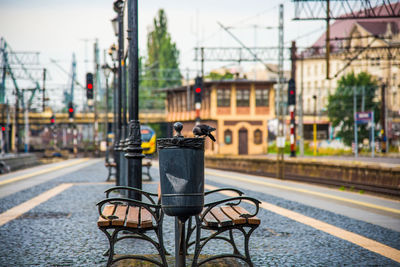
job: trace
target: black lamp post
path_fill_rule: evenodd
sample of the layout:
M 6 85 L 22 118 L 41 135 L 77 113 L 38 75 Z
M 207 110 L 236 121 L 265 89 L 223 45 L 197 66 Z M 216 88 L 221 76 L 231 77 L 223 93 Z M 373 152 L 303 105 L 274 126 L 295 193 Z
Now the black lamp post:
M 138 106 L 139 98 L 139 86 L 138 63 L 139 58 L 138 55 L 138 0 L 128 0 L 128 30 L 129 52 L 129 61 L 130 65 L 129 72 L 129 93 L 130 91 L 129 100 L 129 136 L 127 139 L 127 146 L 125 149 L 126 153 L 125 156 L 128 160 L 128 186 L 131 186 L 140 189 L 142 188 L 142 159 L 144 156 L 142 153 L 143 149 L 141 147 L 141 137 L 139 117 L 139 104 Z M 141 200 L 141 195 L 133 192 L 128 196 L 137 200 Z
M 114 11 L 117 13 L 117 17 L 111 21 L 115 32 L 118 37 L 118 50 L 117 48 L 118 56 L 118 103 L 117 122 L 119 133 L 115 148 L 116 153 L 119 158 L 119 163 L 117 167 L 119 170 L 119 176 L 116 185 L 126 185 L 126 168 L 127 162 L 123 155 L 123 151 L 125 144 L 126 132 L 126 104 L 124 105 L 122 104 L 126 103 L 126 93 L 124 80 L 125 64 L 123 55 L 124 51 L 124 41 L 123 20 L 124 0 L 116 0 L 113 4 Z M 125 113 L 124 117 L 121 116 Z
M 115 62 L 118 60 L 118 53 L 114 43 L 110 48 L 108 52 L 108 53 L 111 57 L 113 62 L 113 70 L 114 76 L 113 80 L 114 94 L 113 93 L 114 99 L 114 110 L 113 117 L 114 125 L 113 123 L 114 129 L 114 143 L 113 147 L 114 153 L 113 152 L 114 160 L 115 164 L 116 162 L 116 185 L 120 185 L 120 174 L 119 169 L 120 165 L 119 158 L 119 153 L 116 152 L 117 147 L 118 147 L 120 135 L 120 123 L 121 125 L 120 116 L 119 117 L 118 114 L 120 110 L 119 101 L 118 102 L 120 93 L 119 89 L 117 86 L 116 78 L 117 70 Z

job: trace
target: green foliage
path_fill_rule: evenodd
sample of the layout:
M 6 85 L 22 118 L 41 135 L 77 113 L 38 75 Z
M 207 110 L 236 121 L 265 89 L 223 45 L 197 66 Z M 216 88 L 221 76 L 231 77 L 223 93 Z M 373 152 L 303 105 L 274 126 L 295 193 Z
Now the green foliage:
M 354 103 L 353 105 L 354 87 L 356 91 L 357 100 L 356 105 L 357 111 L 361 111 L 362 95 L 362 88 L 364 88 L 365 100 L 365 111 L 374 111 L 375 116 L 374 121 L 377 122 L 379 115 L 379 104 L 374 101 L 375 93 L 378 86 L 376 80 L 373 79 L 371 75 L 365 72 L 362 72 L 357 75 L 353 73 L 341 77 L 341 78 L 338 82 L 338 86 L 334 94 L 329 96 L 328 101 L 328 115 L 333 127 L 338 127 L 337 137 L 341 138 L 345 144 L 350 146 L 354 139 L 354 116 L 353 111 Z M 367 124 L 360 124 L 358 127 L 358 142 L 360 143 L 365 138 L 369 138 L 370 131 L 366 129 Z
M 144 66 L 145 67 L 141 81 L 140 88 L 141 104 L 141 108 L 150 109 L 164 109 L 165 93 L 157 92 L 157 89 L 181 85 L 181 74 L 179 68 L 179 52 L 168 31 L 167 18 L 163 9 L 160 9 L 157 15 L 154 19 L 152 28 L 148 34 L 147 39 L 147 50 L 148 54 Z
M 204 77 L 207 78 L 211 80 L 231 80 L 235 77 L 234 76 L 233 74 L 226 71 L 224 72 L 226 73 L 222 74 L 216 72 L 212 72 L 209 74 Z

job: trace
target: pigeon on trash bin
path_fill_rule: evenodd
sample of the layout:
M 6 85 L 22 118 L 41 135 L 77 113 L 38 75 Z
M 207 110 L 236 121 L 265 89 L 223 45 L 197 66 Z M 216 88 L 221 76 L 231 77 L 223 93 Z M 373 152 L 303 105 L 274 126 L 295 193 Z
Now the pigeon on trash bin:
M 216 141 L 215 137 L 211 134 L 211 132 L 216 130 L 216 129 L 207 125 L 203 124 L 198 124 L 200 125 L 196 125 L 193 129 L 193 133 L 196 137 L 203 136 L 208 136 L 211 140 L 215 142 Z

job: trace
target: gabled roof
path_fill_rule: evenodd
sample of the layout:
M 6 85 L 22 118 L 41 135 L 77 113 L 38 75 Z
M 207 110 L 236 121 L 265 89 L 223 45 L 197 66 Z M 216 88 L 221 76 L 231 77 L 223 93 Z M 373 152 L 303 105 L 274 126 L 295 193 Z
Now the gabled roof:
M 338 39 L 347 37 L 350 35 L 353 28 L 356 24 L 363 28 L 367 31 L 372 35 L 384 35 L 387 31 L 389 23 L 393 34 L 399 33 L 400 25 L 400 18 L 370 18 L 368 19 L 359 19 L 337 20 L 332 24 L 330 26 L 330 39 L 338 38 Z M 310 48 L 311 48 L 305 56 L 310 56 L 315 55 L 320 53 L 321 49 L 324 49 L 326 40 L 326 33 L 323 33 L 317 40 Z M 331 52 L 335 52 L 342 46 L 343 42 L 342 40 L 331 40 Z M 398 3 L 392 3 L 392 7 L 396 10 L 400 9 L 400 2 Z M 385 11 L 381 9 L 381 6 L 375 8 L 371 10 L 380 9 L 380 15 L 385 15 Z M 351 17 L 353 14 L 347 14 L 342 17 Z M 386 12 L 387 16 L 388 14 L 387 10 Z

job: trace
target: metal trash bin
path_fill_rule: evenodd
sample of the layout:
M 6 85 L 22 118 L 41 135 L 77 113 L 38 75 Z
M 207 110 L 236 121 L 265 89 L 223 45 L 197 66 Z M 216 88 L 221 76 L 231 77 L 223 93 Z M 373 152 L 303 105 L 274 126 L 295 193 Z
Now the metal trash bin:
M 184 138 L 180 136 L 176 136 L 173 138 L 166 138 L 158 139 L 157 143 L 159 154 L 159 163 L 161 190 L 161 203 L 163 211 L 170 216 L 176 216 L 183 222 L 191 216 L 199 214 L 202 210 L 204 205 L 204 138 Z

